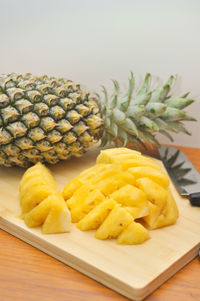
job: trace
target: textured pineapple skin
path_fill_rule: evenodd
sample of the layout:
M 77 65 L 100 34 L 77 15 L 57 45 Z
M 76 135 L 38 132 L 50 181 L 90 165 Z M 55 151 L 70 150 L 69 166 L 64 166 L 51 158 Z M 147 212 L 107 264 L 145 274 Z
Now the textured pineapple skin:
M 8 167 L 16 165 L 23 167 L 27 167 L 39 162 L 54 164 L 61 160 L 65 160 L 73 156 L 81 156 L 87 149 L 90 146 L 98 140 L 101 134 L 103 121 L 100 116 L 100 112 L 96 100 L 86 91 L 80 90 L 80 85 L 66 79 L 43 76 L 39 77 L 35 77 L 30 74 L 18 75 L 13 73 L 0 77 L 0 164 Z

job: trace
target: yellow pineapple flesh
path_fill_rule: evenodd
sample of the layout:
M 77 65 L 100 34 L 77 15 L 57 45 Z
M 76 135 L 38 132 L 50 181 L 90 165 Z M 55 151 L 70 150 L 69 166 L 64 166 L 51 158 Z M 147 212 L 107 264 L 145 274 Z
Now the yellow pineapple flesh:
M 95 237 L 99 239 L 106 240 L 104 239 L 116 238 L 133 220 L 133 218 L 130 213 L 126 211 L 127 210 L 119 205 L 118 205 L 114 207 L 114 208 L 106 218 L 104 221 L 97 230 L 95 234 Z
M 129 154 L 137 156 L 141 155 L 141 153 L 140 152 L 131 150 L 131 149 L 120 147 L 121 148 L 108 149 L 101 151 L 99 156 L 97 158 L 96 163 L 99 164 L 105 163 L 109 164 L 114 163 L 113 160 L 114 157 L 124 155 Z M 116 163 L 116 160 L 115 161 Z
M 152 180 L 165 188 L 167 188 L 169 185 L 169 178 L 166 173 L 163 172 L 151 167 L 143 166 L 137 166 L 139 167 L 128 168 L 129 172 L 133 174 L 136 179 L 138 178 L 142 178 L 146 177 Z
M 124 186 L 118 190 L 112 193 L 111 196 L 114 200 L 126 207 L 126 210 L 135 218 L 139 218 L 148 214 L 148 202 L 145 193 L 136 187 L 128 184 Z
M 52 233 L 50 234 L 56 233 L 69 232 L 70 230 L 70 213 L 61 194 L 60 193 L 56 193 L 49 196 L 42 202 L 37 206 L 30 211 L 25 215 L 24 220 L 27 226 L 30 227 L 36 227 L 42 225 L 42 232 L 46 234 Z
M 56 183 L 49 169 L 42 164 L 38 163 L 26 171 L 23 176 L 20 183 L 20 200 L 22 212 L 21 216 L 25 222 L 28 227 L 37 227 L 42 225 L 42 232 L 46 234 L 54 233 L 58 233 L 69 232 L 70 228 L 71 220 L 71 214 L 67 207 L 64 199 L 62 195 L 59 191 Z
M 105 199 L 105 200 L 95 207 L 86 215 L 77 223 L 77 227 L 82 231 L 91 230 L 97 229 L 102 223 L 108 215 L 116 205 L 116 202 L 112 199 Z
M 102 193 L 91 184 L 87 184 L 82 186 L 81 186 L 71 198 L 67 201 L 67 205 L 71 212 L 71 213 L 72 222 L 77 222 L 81 219 L 91 210 L 97 205 L 101 202 L 104 201 L 104 197 Z
M 147 230 L 139 223 L 132 221 L 120 234 L 117 238 L 117 244 L 124 244 L 129 245 L 136 244 L 140 244 L 149 239 L 150 237 L 150 236 Z
M 92 230 L 96 230 L 95 237 L 102 240 L 116 238 L 118 244 L 139 244 L 149 239 L 149 234 L 145 226 L 149 229 L 154 229 L 175 223 L 178 216 L 178 209 L 169 189 L 169 178 L 158 163 L 152 159 L 142 155 L 141 153 L 124 148 L 110 149 L 103 150 L 97 158 L 95 165 L 83 171 L 76 178 L 71 180 L 64 188 L 63 195 L 71 212 L 72 222 L 76 222 L 79 229 L 83 231 Z
M 67 200 L 72 197 L 73 193 L 78 189 L 85 183 L 90 179 L 96 175 L 109 167 L 109 165 L 105 164 L 101 164 L 93 166 L 92 167 L 87 169 L 82 172 L 81 172 L 79 176 L 69 181 L 65 186 L 63 192 L 63 196 L 65 200 Z

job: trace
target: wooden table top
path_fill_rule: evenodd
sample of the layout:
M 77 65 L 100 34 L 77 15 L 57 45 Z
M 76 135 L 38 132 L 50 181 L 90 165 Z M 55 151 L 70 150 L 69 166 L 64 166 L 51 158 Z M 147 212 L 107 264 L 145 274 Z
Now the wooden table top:
M 128 300 L 128 299 L 71 268 L 33 247 L 11 235 L 1 230 L 0 231 L 0 301 L 31 301 L 35 300 L 50 301 L 81 301 L 85 300 L 102 301 L 113 300 L 117 301 Z M 147 301 L 166 301 L 170 300 L 177 301 L 187 301 L 200 300 L 200 284 L 199 280 L 200 268 L 200 258 L 196 258 L 187 265 L 166 282 L 158 289 L 145 299 Z M 200 149 L 195 148 L 183 147 L 177 147 L 185 152 L 200 173 Z M 147 152 L 150 156 L 159 157 L 155 149 Z

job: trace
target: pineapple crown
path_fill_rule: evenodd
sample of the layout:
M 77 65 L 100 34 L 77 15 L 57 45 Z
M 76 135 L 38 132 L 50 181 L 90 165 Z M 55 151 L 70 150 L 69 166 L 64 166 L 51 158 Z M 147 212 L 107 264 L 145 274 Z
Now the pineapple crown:
M 176 76 L 170 76 L 167 82 L 161 87 L 150 90 L 151 74 L 147 73 L 141 86 L 134 93 L 135 83 L 133 72 L 131 72 L 128 89 L 125 94 L 121 93 L 119 83 L 113 79 L 114 91 L 110 98 L 106 89 L 103 85 L 103 90 L 104 98 L 100 100 L 98 93 L 97 96 L 98 100 L 100 103 L 101 111 L 104 122 L 104 127 L 101 142 L 102 147 L 108 144 L 113 144 L 118 147 L 122 143 L 124 147 L 129 142 L 134 145 L 137 150 L 142 145 L 145 149 L 147 144 L 152 147 L 153 143 L 159 144 L 158 140 L 154 136 L 158 132 L 173 141 L 173 139 L 169 132 L 177 133 L 182 132 L 191 136 L 191 133 L 183 126 L 183 121 L 196 121 L 196 119 L 188 115 L 183 109 L 195 101 L 192 99 L 188 98 L 189 92 L 177 97 L 175 96 L 170 96 L 170 92 L 177 78 Z

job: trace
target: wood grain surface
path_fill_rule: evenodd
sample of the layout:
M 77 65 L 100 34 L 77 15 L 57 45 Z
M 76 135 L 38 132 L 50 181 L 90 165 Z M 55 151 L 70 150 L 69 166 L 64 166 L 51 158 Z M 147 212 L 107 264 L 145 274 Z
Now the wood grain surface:
M 20 300 L 24 301 L 41 300 L 47 301 L 56 300 L 60 301 L 77 300 L 128 300 L 128 299 L 109 289 L 49 256 L 3 231 L 0 231 L 0 264 L 1 268 L 0 277 L 0 301 Z M 199 259 L 197 257 L 146 299 L 147 300 L 156 301 L 158 300 L 163 301 L 167 300 L 180 301 L 200 300 L 200 287 L 199 283 L 200 265 Z M 183 150 L 200 172 L 200 149 L 179 147 Z M 157 158 L 156 150 L 149 150 L 147 153 Z

